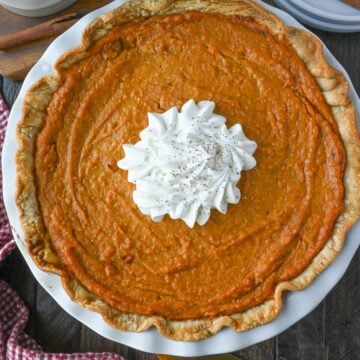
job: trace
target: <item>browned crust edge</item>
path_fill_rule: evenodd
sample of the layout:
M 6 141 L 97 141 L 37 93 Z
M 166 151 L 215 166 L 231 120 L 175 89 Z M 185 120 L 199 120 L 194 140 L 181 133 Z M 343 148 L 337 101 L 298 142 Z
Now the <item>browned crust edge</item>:
M 49 236 L 44 226 L 37 199 L 34 169 L 34 146 L 36 137 L 42 126 L 50 101 L 59 84 L 59 75 L 56 70 L 54 77 L 45 77 L 36 82 L 26 94 L 23 105 L 23 117 L 18 126 L 17 131 L 19 146 L 16 157 L 17 173 L 17 193 L 16 200 L 28 248 L 36 263 L 41 269 L 59 274 L 62 278 L 63 285 L 71 298 L 85 307 L 100 313 L 109 324 L 121 330 L 130 331 L 143 331 L 154 326 L 165 336 L 175 340 L 194 341 L 206 338 L 216 333 L 226 325 L 237 331 L 243 331 L 271 321 L 279 314 L 282 306 L 282 295 L 285 291 L 302 289 L 309 285 L 317 275 L 331 263 L 342 248 L 346 233 L 360 216 L 360 140 L 356 124 L 356 111 L 348 96 L 349 86 L 344 76 L 328 64 L 323 53 L 322 45 L 317 38 L 305 31 L 286 26 L 280 19 L 251 0 L 131 0 L 124 5 L 96 19 L 84 31 L 81 47 L 65 53 L 57 62 L 55 68 L 65 67 L 77 60 L 91 43 L 103 36 L 115 25 L 142 15 L 147 16 L 193 10 L 250 16 L 267 26 L 280 37 L 287 37 L 312 74 L 317 80 L 327 102 L 330 105 L 345 145 L 347 160 L 344 177 L 345 193 L 345 210 L 338 218 L 331 236 L 322 250 L 302 273 L 291 281 L 283 282 L 276 287 L 274 299 L 249 310 L 229 316 L 220 316 L 210 319 L 174 321 L 157 316 L 148 316 L 124 313 L 114 309 L 86 290 L 79 282 L 62 271 L 58 257 L 51 249 Z

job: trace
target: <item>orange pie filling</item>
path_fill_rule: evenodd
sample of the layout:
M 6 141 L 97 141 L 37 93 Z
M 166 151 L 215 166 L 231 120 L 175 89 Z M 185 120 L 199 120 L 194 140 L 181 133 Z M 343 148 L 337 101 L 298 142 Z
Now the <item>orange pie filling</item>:
M 294 278 L 304 270 L 324 246 L 343 207 L 343 175 L 345 158 L 344 149 L 333 117 L 315 80 L 287 40 L 280 40 L 261 25 L 248 18 L 196 12 L 188 12 L 132 21 L 119 26 L 82 53 L 78 60 L 65 68 L 59 67 L 61 83 L 50 103 L 44 125 L 36 140 L 35 167 L 38 201 L 53 248 L 63 263 L 63 272 L 75 277 L 91 292 L 113 307 L 122 311 L 149 315 L 156 314 L 172 319 L 194 319 L 244 311 L 274 297 L 274 289 L 280 282 Z M 179 108 L 189 99 L 214 101 L 216 113 L 226 117 L 228 127 L 240 122 L 246 135 L 257 143 L 255 168 L 243 173 L 238 186 L 241 192 L 240 203 L 229 206 L 226 216 L 213 210 L 206 225 L 190 228 L 183 222 L 166 216 L 158 223 L 141 213 L 133 200 L 134 185 L 127 180 L 127 172 L 117 167 L 117 161 L 125 156 L 121 146 L 139 141 L 139 134 L 147 125 L 147 112 L 161 113 L 175 105 Z

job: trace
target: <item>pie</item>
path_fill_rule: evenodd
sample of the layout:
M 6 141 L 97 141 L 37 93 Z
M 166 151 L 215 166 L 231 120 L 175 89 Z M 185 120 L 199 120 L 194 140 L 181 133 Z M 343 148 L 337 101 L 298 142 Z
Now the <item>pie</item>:
M 74 301 L 101 314 L 108 323 L 121 330 L 142 331 L 154 326 L 164 335 L 172 339 L 192 341 L 209 337 L 227 325 L 239 332 L 269 322 L 280 313 L 284 291 L 302 289 L 311 283 L 315 276 L 332 262 L 343 246 L 345 234 L 358 218 L 360 209 L 359 186 L 360 143 L 355 120 L 355 109 L 348 95 L 348 84 L 344 76 L 328 64 L 318 39 L 307 32 L 287 26 L 274 15 L 251 0 L 144 0 L 130 0 L 124 5 L 98 18 L 86 28 L 80 48 L 66 52 L 57 60 L 54 76 L 42 78 L 33 85 L 25 97 L 23 115 L 17 129 L 19 148 L 17 155 L 17 202 L 29 252 L 41 269 L 59 274 L 65 289 Z M 158 223 L 139 211 L 132 198 L 134 187 L 127 179 L 127 172 L 115 166 L 124 155 L 122 145 L 136 142 L 142 129 L 147 127 L 147 112 L 161 113 L 174 106 L 180 108 L 189 99 L 214 101 L 216 105 L 216 113 L 225 116 L 229 125 L 241 123 L 247 136 L 257 143 L 255 168 L 244 173 L 239 183 L 242 197 L 238 204 L 230 206 L 226 215 L 213 210 L 207 224 L 190 228 L 184 223 L 166 216 Z

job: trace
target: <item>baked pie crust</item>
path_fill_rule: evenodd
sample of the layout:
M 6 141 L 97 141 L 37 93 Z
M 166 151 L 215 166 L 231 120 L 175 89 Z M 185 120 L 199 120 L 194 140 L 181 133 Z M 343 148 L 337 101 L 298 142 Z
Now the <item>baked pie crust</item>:
M 225 326 L 229 326 L 238 331 L 246 330 L 271 321 L 279 314 L 282 306 L 282 295 L 285 291 L 302 289 L 309 285 L 317 275 L 331 263 L 342 248 L 346 233 L 359 217 L 360 211 L 359 171 L 360 167 L 360 145 L 356 122 L 355 109 L 349 98 L 348 91 L 349 86 L 344 76 L 329 65 L 323 53 L 322 45 L 317 38 L 305 31 L 287 26 L 277 17 L 251 0 L 143 0 L 130 0 L 124 5 L 98 18 L 89 25 L 84 32 L 81 47 L 67 52 L 61 56 L 55 65 L 55 76 L 42 78 L 34 84 L 26 94 L 23 107 L 23 117 L 18 126 L 17 133 L 20 146 L 16 156 L 17 172 L 17 193 L 16 202 L 20 212 L 22 225 L 30 254 L 41 269 L 59 274 L 65 289 L 73 300 L 87 308 L 100 313 L 108 323 L 116 328 L 127 331 L 143 331 L 154 326 L 165 336 L 176 340 L 195 341 L 209 337 Z M 343 183 L 345 191 L 343 208 L 335 223 L 330 236 L 323 247 L 304 270 L 294 278 L 277 283 L 272 297 L 264 302 L 240 312 L 211 315 L 211 310 L 207 316 L 181 319 L 181 315 L 177 315 L 178 319 L 173 319 L 169 316 L 147 315 L 140 312 L 124 312 L 110 305 L 111 301 L 106 296 L 106 302 L 84 286 L 71 271 L 67 270 L 59 255 L 52 246 L 39 197 L 38 179 L 36 173 L 37 165 L 35 157 L 38 135 L 44 127 L 46 118 L 55 107 L 48 107 L 65 80 L 60 72 L 64 69 L 69 69 L 82 59 L 87 50 L 123 23 L 131 22 L 140 17 L 150 18 L 156 15 L 180 14 L 186 11 L 213 13 L 239 17 L 260 26 L 274 37 L 290 43 L 316 81 L 335 119 L 345 149 L 346 159 L 344 170 Z M 103 58 L 112 58 L 112 49 L 103 53 Z

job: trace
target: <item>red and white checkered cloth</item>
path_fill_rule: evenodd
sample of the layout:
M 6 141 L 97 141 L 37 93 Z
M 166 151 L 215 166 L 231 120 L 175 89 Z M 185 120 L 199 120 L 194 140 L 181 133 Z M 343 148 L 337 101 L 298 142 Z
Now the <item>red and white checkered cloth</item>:
M 0 263 L 15 246 L 15 242 L 12 238 L 12 235 L 5 208 L 3 203 L 2 182 L 2 173 L 0 169 Z M 3 99 L 0 94 L 0 161 L 1 161 L 3 145 L 4 142 L 7 123 L 9 112 L 8 108 L 5 103 Z
M 29 312 L 25 305 L 13 289 L 4 281 L 0 279 L 0 360 L 125 360 L 119 355 L 111 353 L 78 353 L 74 354 L 44 353 L 39 345 L 24 332 L 24 329 L 28 320 Z M 0 264 L 15 247 L 15 246 L 3 201 L 2 184 L 2 173 L 0 168 Z M 9 111 L 3 99 L 0 94 L 0 161 L 1 158 Z

